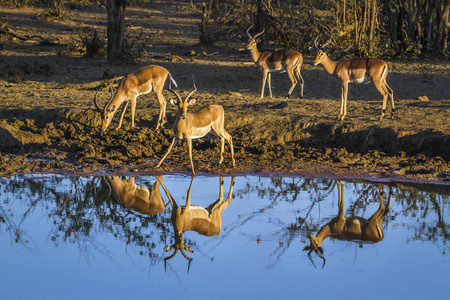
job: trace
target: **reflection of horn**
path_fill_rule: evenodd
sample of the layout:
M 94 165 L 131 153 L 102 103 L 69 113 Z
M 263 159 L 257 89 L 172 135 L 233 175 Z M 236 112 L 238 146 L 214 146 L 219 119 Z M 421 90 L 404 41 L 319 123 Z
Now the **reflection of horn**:
M 314 250 L 315 253 L 323 260 L 322 270 L 324 268 L 326 261 L 325 257 L 321 254 L 320 255 L 319 251 Z M 308 257 L 315 268 L 317 268 L 312 258 L 311 253 L 313 251 L 311 248 L 308 253 Z

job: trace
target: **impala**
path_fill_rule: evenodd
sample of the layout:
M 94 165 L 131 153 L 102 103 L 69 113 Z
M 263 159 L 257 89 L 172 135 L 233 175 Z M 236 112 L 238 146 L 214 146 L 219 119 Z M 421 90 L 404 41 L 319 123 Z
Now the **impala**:
M 301 99 L 303 99 L 303 93 L 304 81 L 300 73 L 300 71 L 303 61 L 303 55 L 297 51 L 291 50 L 282 51 L 271 53 L 273 52 L 268 52 L 260 53 L 256 45 L 262 41 L 258 37 L 265 32 L 263 31 L 257 34 L 252 37 L 249 32 L 253 25 L 248 28 L 246 32 L 249 38 L 247 49 L 251 51 L 252 58 L 255 64 L 263 69 L 263 82 L 260 100 L 264 97 L 264 93 L 266 81 L 267 80 L 270 94 L 270 98 L 272 98 L 271 83 L 271 73 L 278 73 L 287 72 L 292 84 L 287 96 L 286 95 L 285 101 L 289 98 L 298 81 L 300 81 L 301 89 Z
M 107 178 L 119 202 L 129 208 L 140 213 L 148 215 L 154 215 L 160 213 L 165 210 L 168 204 L 165 204 L 160 192 L 160 187 L 164 176 L 156 176 L 156 182 L 152 185 L 150 189 L 135 184 L 135 178 L 131 176 L 128 180 L 125 178 L 121 178 L 118 176 L 108 176 Z
M 341 182 L 337 182 L 338 192 L 338 215 L 320 229 L 316 236 L 310 235 L 310 246 L 305 247 L 303 250 L 315 251 L 323 259 L 322 255 L 323 253 L 322 243 L 326 238 L 331 237 L 339 240 L 360 241 L 376 243 L 380 241 L 384 238 L 382 222 L 383 218 L 386 216 L 390 209 L 390 204 L 393 192 L 392 193 L 392 188 L 389 188 L 389 194 L 387 206 L 384 205 L 383 192 L 381 188 L 379 190 L 380 196 L 380 202 L 378 210 L 368 219 L 356 216 L 347 218 L 345 217 L 344 200 L 344 186 Z
M 328 56 L 325 47 L 331 42 L 332 38 L 330 33 L 330 38 L 326 43 L 319 47 L 317 44 L 318 35 L 314 41 L 314 47 L 309 49 L 316 52 L 316 56 L 314 61 L 314 65 L 322 64 L 322 65 L 327 72 L 336 78 L 341 81 L 341 104 L 340 113 L 337 119 L 339 120 L 343 120 L 347 114 L 347 105 L 348 83 L 366 83 L 373 82 L 378 91 L 383 95 L 383 99 L 382 110 L 380 120 L 385 116 L 388 94 L 391 99 L 391 120 L 394 116 L 395 111 L 393 95 L 393 91 L 388 85 L 386 81 L 386 77 L 388 73 L 388 66 L 386 62 L 380 59 L 374 58 L 366 58 L 344 59 L 337 61 L 332 61 Z
M 169 77 L 171 82 L 177 87 L 177 85 L 168 70 L 160 66 L 155 65 L 151 65 L 142 68 L 124 77 L 121 81 L 115 94 L 113 95 L 111 90 L 111 98 L 102 111 L 97 103 L 97 92 L 94 98 L 94 102 L 95 106 L 102 116 L 102 131 L 105 131 L 112 120 L 114 115 L 122 103 L 126 102 L 122 112 L 117 130 L 121 127 L 124 115 L 129 102 L 131 102 L 131 111 L 132 127 L 134 127 L 135 112 L 136 106 L 136 100 L 138 96 L 149 93 L 153 90 L 155 93 L 160 106 L 160 111 L 156 129 L 165 124 L 166 120 L 165 114 L 166 110 L 166 101 L 162 93 L 167 77 Z
M 230 144 L 232 163 L 233 168 L 235 166 L 234 151 L 232 137 L 226 131 L 224 127 L 224 111 L 222 106 L 218 105 L 209 105 L 194 113 L 187 113 L 187 107 L 194 104 L 196 99 L 188 100 L 197 90 L 194 79 L 193 82 L 194 90 L 190 92 L 184 100 L 183 100 L 179 94 L 170 89 L 167 89 L 176 96 L 176 99 L 171 99 L 170 103 L 177 106 L 177 116 L 173 127 L 174 135 L 173 139 L 166 153 L 155 168 L 159 168 L 165 159 L 180 139 L 186 138 L 188 146 L 188 151 L 193 175 L 195 175 L 194 166 L 192 156 L 192 139 L 196 139 L 201 138 L 208 134 L 210 131 L 221 138 L 220 165 L 223 161 L 223 156 L 225 140 Z
M 174 251 L 170 256 L 165 258 L 165 262 L 175 256 L 179 250 L 182 254 L 190 263 L 193 259 L 186 255 L 185 250 L 192 253 L 193 251 L 191 247 L 185 244 L 184 237 L 184 233 L 188 231 L 194 231 L 202 235 L 210 237 L 219 235 L 222 227 L 222 215 L 224 210 L 230 204 L 233 188 L 235 181 L 234 177 L 232 178 L 228 195 L 225 201 L 223 199 L 223 187 L 224 181 L 222 177 L 220 177 L 220 190 L 218 200 L 214 202 L 206 208 L 199 206 L 191 205 L 191 193 L 194 177 L 191 177 L 191 180 L 186 199 L 185 206 L 178 206 L 176 202 L 163 185 L 162 186 L 168 196 L 172 209 L 171 221 L 174 228 L 174 235 L 175 243 L 166 248 L 166 252 Z

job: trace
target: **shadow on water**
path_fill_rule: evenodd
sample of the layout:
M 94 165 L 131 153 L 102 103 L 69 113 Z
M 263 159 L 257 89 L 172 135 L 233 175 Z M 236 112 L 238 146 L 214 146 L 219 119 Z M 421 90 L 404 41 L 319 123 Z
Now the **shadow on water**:
M 172 298 L 182 294 L 200 298 L 205 285 L 215 292 L 222 290 L 215 280 L 222 277 L 230 278 L 230 286 L 240 290 L 244 299 L 264 281 L 264 287 L 251 296 L 294 298 L 297 292 L 296 280 L 314 285 L 317 279 L 330 280 L 336 276 L 346 276 L 364 290 L 369 279 L 382 276 L 409 286 L 410 277 L 426 268 L 431 275 L 422 283 L 446 281 L 449 277 L 449 186 L 408 186 L 382 183 L 346 181 L 322 178 L 272 177 L 185 177 L 173 175 L 132 177 L 116 176 L 92 177 L 68 177 L 48 175 L 6 178 L 0 178 L 0 249 L 9 260 L 4 266 L 0 281 L 6 283 L 4 293 L 10 295 L 17 293 L 21 282 L 33 274 L 43 274 L 33 279 L 44 289 L 62 272 L 66 272 L 77 286 L 93 284 L 94 296 L 119 295 L 130 289 L 118 286 L 108 289 L 101 282 L 112 283 L 119 279 L 137 290 L 151 280 L 157 295 Z M 412 299 L 420 297 L 421 293 L 411 287 L 409 293 L 392 286 L 393 295 L 407 295 Z M 96 273 L 98 280 L 77 276 L 79 271 Z M 448 294 L 449 288 L 443 283 L 436 292 Z M 218 298 L 230 298 L 233 288 Z M 319 297 L 328 298 L 333 294 L 322 291 Z M 27 298 L 27 292 L 19 290 L 20 298 Z M 275 291 L 277 287 L 283 288 L 283 296 Z M 409 265 L 408 271 L 400 269 L 403 264 Z M 54 260 L 64 261 L 64 268 Z M 51 299 L 53 292 L 44 292 Z

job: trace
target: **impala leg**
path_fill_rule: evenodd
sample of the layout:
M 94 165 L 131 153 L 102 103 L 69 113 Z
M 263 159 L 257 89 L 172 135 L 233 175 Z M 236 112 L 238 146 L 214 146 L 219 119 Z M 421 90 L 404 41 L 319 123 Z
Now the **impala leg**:
M 344 119 L 347 114 L 348 91 L 348 82 L 345 82 L 344 85 L 344 94 L 343 111 L 343 115 L 341 116 L 341 120 L 345 120 Z
M 264 69 L 263 78 L 263 82 L 262 87 L 260 100 L 261 99 L 264 97 L 264 91 L 267 78 L 269 74 L 268 70 Z
M 393 94 L 393 90 L 390 88 L 386 82 L 386 80 L 384 80 L 384 86 L 386 87 L 391 100 L 391 107 L 392 111 L 391 112 L 391 117 L 389 118 L 393 119 L 394 118 L 395 110 Z
M 271 73 L 269 72 L 267 76 L 268 78 L 268 83 L 270 98 L 272 98 L 271 82 Z
M 300 70 L 300 65 L 296 70 L 295 74 L 300 82 L 301 94 L 301 99 L 305 98 L 303 97 L 304 81 L 301 75 Z
M 160 161 L 156 167 L 157 168 L 159 168 L 160 167 L 162 163 L 171 151 L 176 144 L 177 144 L 178 139 L 175 135 L 171 143 L 171 144 L 168 149 L 166 153 Z
M 341 100 L 340 113 L 338 116 L 337 120 L 343 120 L 345 116 L 345 112 L 347 93 L 348 84 L 343 82 L 341 88 Z
M 291 95 L 291 94 L 297 83 L 297 80 L 295 75 L 294 74 L 293 70 L 289 69 L 288 68 L 287 72 L 292 84 L 287 96 L 286 95 L 285 101 L 288 100 Z
M 388 95 L 388 91 L 384 84 L 380 81 L 381 82 L 374 81 L 374 84 L 378 91 L 382 94 L 383 98 L 382 107 L 382 111 L 380 116 L 380 120 L 382 120 L 386 112 L 387 99 Z
M 215 127 L 212 128 L 214 133 L 221 138 L 221 158 L 219 164 L 223 161 L 224 143 L 225 140 L 229 143 L 232 160 L 232 165 L 234 169 L 235 166 L 234 149 L 233 145 L 232 136 L 226 132 L 224 128 L 214 128 Z
M 230 148 L 232 159 L 232 166 L 234 169 L 235 165 L 234 150 L 233 143 L 231 135 L 228 140 L 227 140 L 230 146 Z
M 159 127 L 164 125 L 167 121 L 166 120 L 165 114 L 166 108 L 166 102 L 164 96 L 162 95 L 162 91 L 158 91 L 156 97 L 157 95 L 157 99 L 160 106 L 160 110 L 158 119 L 156 129 L 159 129 Z
M 127 107 L 129 103 L 129 102 L 128 100 L 125 104 L 124 108 L 123 109 L 120 117 L 119 124 L 116 129 L 117 131 L 120 127 L 121 128 L 123 120 L 126 110 Z
M 191 165 L 192 170 L 192 174 L 196 176 L 193 162 L 192 153 L 192 140 L 191 138 L 187 138 L 188 150 L 189 157 Z
M 221 138 L 221 142 L 220 157 L 219 163 L 220 165 L 223 161 L 223 157 L 224 149 L 225 140 L 222 136 Z
M 131 111 L 132 125 L 132 129 L 135 125 L 135 118 L 136 102 L 136 97 L 132 97 L 131 100 Z

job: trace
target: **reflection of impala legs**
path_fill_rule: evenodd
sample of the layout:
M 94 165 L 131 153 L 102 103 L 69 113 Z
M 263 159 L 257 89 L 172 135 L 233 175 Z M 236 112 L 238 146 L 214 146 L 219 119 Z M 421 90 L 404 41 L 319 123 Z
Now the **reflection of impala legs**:
M 305 247 L 304 250 L 309 250 L 308 256 L 313 251 L 323 259 L 325 265 L 325 258 L 322 256 L 323 252 L 322 243 L 326 238 L 331 237 L 339 240 L 356 241 L 363 241 L 376 243 L 380 241 L 384 238 L 382 223 L 383 218 L 386 216 L 390 209 L 390 205 L 393 191 L 390 186 L 389 191 L 388 203 L 385 208 L 383 190 L 379 187 L 380 201 L 378 210 L 367 220 L 361 217 L 354 216 L 346 218 L 345 216 L 344 199 L 344 184 L 339 181 L 337 182 L 338 192 L 338 215 L 322 227 L 316 235 L 317 236 L 310 235 L 310 246 Z
M 164 258 L 165 263 L 176 255 L 179 250 L 182 254 L 190 263 L 193 259 L 186 255 L 185 250 L 192 253 L 193 251 L 191 247 L 185 244 L 184 237 L 184 232 L 189 231 L 194 231 L 202 235 L 211 237 L 219 235 L 222 227 L 222 216 L 223 212 L 230 203 L 232 195 L 233 188 L 235 181 L 234 177 L 232 178 L 228 196 L 224 202 L 223 197 L 223 186 L 224 182 L 222 177 L 220 177 L 220 187 L 218 200 L 214 202 L 206 208 L 194 205 L 191 205 L 191 193 L 194 177 L 192 177 L 186 198 L 185 206 L 178 206 L 176 202 L 161 182 L 161 184 L 167 195 L 172 206 L 172 211 L 171 220 L 174 230 L 174 235 L 175 243 L 166 248 L 166 252 L 175 251 L 168 257 Z

